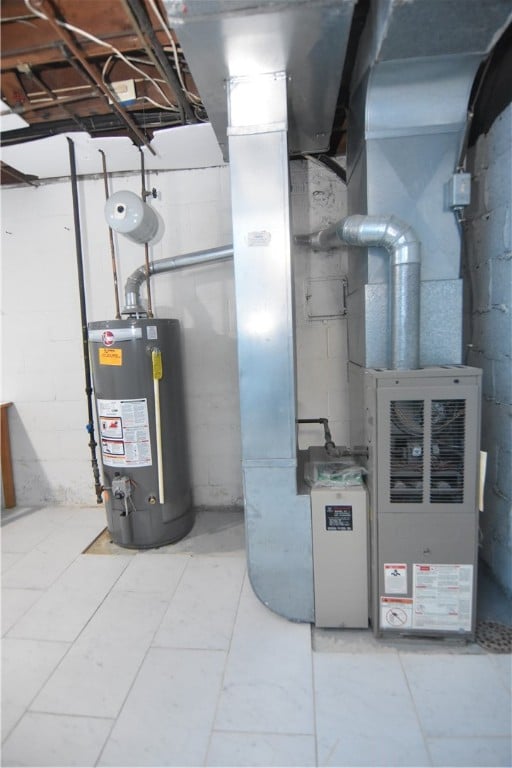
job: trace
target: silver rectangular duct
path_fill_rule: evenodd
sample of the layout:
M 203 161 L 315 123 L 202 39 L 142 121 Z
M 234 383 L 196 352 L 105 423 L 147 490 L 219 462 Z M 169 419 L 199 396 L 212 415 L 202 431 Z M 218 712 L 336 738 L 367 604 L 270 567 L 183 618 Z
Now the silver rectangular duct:
M 290 239 L 288 153 L 321 152 L 328 147 L 355 0 L 266 0 L 191 0 L 185 4 L 164 0 L 170 24 L 175 29 L 224 154 L 230 160 L 243 467 L 248 569 L 254 592 L 271 609 L 288 618 L 303 621 L 314 620 L 311 513 L 309 495 L 298 494 L 292 270 Z
M 225 159 L 229 156 L 227 139 L 228 117 L 225 85 L 231 77 L 286 71 L 288 78 L 288 145 L 291 154 L 325 151 L 329 147 L 330 137 L 355 0 L 234 0 L 190 0 L 186 3 L 164 0 L 170 24 L 177 33 Z M 262 102 L 258 98 L 253 106 L 257 112 Z
M 445 190 L 457 166 L 465 128 L 469 98 L 475 75 L 483 57 L 511 18 L 510 2 L 490 0 L 484 4 L 465 0 L 376 0 L 371 5 L 353 73 L 348 142 L 349 213 L 382 216 L 394 215 L 408 222 L 416 232 L 422 245 L 421 285 L 420 366 L 462 363 L 462 282 L 460 278 L 460 235 L 454 212 L 445 198 Z M 369 247 L 364 259 L 358 251 L 349 256 L 349 354 L 352 361 L 363 367 L 389 367 L 390 353 L 388 312 L 389 301 L 387 256 L 382 248 Z
M 286 73 L 230 79 L 228 86 L 230 112 L 229 143 L 232 195 L 233 232 L 236 296 L 243 471 L 246 514 L 248 568 L 253 588 L 263 602 L 277 612 L 291 618 L 313 620 L 313 585 L 309 496 L 297 496 L 297 460 L 294 347 L 289 213 L 286 88 Z M 258 99 L 258 124 L 251 123 L 255 116 L 251 107 Z

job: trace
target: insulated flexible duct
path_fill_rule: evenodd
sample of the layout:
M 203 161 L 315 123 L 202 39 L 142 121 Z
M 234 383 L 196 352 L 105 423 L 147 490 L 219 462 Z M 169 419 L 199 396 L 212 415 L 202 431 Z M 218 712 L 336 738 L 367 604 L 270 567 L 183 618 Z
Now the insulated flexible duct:
M 378 246 L 386 248 L 390 257 L 390 313 L 391 335 L 391 369 L 419 369 L 420 293 L 420 242 L 412 227 L 394 216 L 384 217 L 357 215 L 352 215 L 315 234 L 295 237 L 298 243 L 311 245 L 314 250 L 327 250 L 345 244 L 359 246 Z

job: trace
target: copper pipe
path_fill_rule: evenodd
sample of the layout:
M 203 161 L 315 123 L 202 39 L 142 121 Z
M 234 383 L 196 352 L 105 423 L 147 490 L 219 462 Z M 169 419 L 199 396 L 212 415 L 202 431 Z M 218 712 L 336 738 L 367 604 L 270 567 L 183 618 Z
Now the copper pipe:
M 151 318 L 153 317 L 152 304 L 152 300 L 150 280 L 149 244 L 147 242 L 144 244 L 145 254 L 145 268 L 147 292 L 147 315 Z M 145 181 L 145 167 L 143 150 L 139 147 L 139 149 L 141 160 L 141 195 L 143 203 L 145 203 L 146 196 Z
M 121 319 L 119 298 L 118 281 L 113 232 L 112 228 L 108 226 L 111 257 L 113 278 L 115 299 L 116 319 Z M 101 150 L 98 151 L 102 156 L 102 166 L 106 200 L 108 200 L 109 196 L 108 182 L 105 153 Z
M 148 147 L 152 154 L 157 155 L 150 145 L 147 139 L 126 111 L 121 107 L 117 101 L 111 99 L 112 95 L 107 87 L 103 84 L 95 66 L 89 63 L 86 57 L 76 43 L 68 30 L 58 24 L 54 12 L 53 6 L 49 0 L 34 0 L 34 4 L 38 7 L 43 9 L 49 23 L 52 28 L 69 49 L 73 55 L 78 60 L 85 71 L 94 82 L 105 98 L 110 107 L 116 111 L 128 128 L 131 135 L 140 141 L 135 144 L 141 143 Z

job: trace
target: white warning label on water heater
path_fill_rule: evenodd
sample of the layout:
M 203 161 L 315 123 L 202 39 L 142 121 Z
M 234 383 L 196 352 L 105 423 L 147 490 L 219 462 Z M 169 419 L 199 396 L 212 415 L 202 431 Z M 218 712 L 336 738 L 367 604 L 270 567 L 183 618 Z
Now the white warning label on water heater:
M 152 465 L 152 461 L 147 398 L 138 399 L 112 400 L 97 399 L 97 403 L 103 463 L 107 466 L 118 467 L 143 467 Z
M 417 629 L 464 631 L 471 632 L 473 577 L 473 566 L 469 564 L 413 564 L 413 598 L 414 602 L 413 619 L 413 627 Z

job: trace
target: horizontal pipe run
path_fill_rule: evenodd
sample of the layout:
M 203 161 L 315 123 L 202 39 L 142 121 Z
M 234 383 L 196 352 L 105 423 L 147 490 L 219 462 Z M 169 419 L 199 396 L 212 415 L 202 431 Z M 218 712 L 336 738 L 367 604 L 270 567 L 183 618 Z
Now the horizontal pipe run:
M 225 261 L 233 258 L 233 245 L 220 246 L 222 247 L 186 254 L 181 256 L 164 258 L 149 264 L 149 275 L 156 275 L 183 268 L 207 263 Z M 140 288 L 147 275 L 146 266 L 142 265 L 127 278 L 125 285 L 125 307 L 122 314 L 131 314 L 146 313 L 141 303 L 140 296 Z

